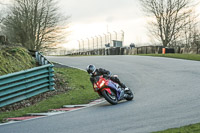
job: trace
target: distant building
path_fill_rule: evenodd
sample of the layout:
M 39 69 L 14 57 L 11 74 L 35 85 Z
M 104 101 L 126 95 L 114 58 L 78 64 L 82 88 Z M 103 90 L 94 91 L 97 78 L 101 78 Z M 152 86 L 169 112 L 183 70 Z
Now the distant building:
M 122 41 L 112 40 L 113 42 L 113 46 L 116 47 L 122 47 Z

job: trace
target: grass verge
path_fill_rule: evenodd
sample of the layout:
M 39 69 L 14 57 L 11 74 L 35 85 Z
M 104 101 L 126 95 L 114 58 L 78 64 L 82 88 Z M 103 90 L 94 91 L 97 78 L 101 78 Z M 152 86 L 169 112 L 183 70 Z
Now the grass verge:
M 163 131 L 155 132 L 153 133 L 200 133 L 200 123 L 196 124 L 185 126 L 178 128 L 168 129 Z
M 76 69 L 72 68 L 55 68 L 55 72 L 62 76 L 63 80 L 65 80 L 70 90 L 64 93 L 57 95 L 51 97 L 36 104 L 29 107 L 28 107 L 14 111 L 6 112 L 0 112 L 0 122 L 5 122 L 5 118 L 14 117 L 18 117 L 26 115 L 28 113 L 37 113 L 46 112 L 50 109 L 59 108 L 63 106 L 63 105 L 80 104 L 85 104 L 90 102 L 91 101 L 99 98 L 98 94 L 94 92 L 92 88 L 92 84 L 90 83 L 89 76 L 86 72 Z
M 200 55 L 196 54 L 141 54 L 141 56 L 150 56 L 165 57 L 171 58 L 182 59 L 191 60 L 200 61 Z

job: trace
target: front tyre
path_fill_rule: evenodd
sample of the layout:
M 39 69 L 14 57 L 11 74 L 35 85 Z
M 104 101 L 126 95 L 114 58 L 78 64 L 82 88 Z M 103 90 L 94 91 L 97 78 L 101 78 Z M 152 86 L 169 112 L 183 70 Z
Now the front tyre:
M 105 90 L 103 91 L 102 92 L 103 97 L 110 103 L 110 104 L 115 105 L 118 103 L 117 97 L 115 93 L 111 90 L 111 94 Z

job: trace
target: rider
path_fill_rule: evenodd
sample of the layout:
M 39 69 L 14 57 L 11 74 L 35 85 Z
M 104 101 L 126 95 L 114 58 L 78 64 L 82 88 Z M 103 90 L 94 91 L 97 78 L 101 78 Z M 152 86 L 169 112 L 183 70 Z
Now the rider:
M 126 90 L 128 90 L 128 89 L 124 84 L 120 82 L 119 78 L 115 76 L 111 76 L 111 75 L 110 71 L 108 71 L 104 69 L 101 68 L 97 69 L 96 68 L 94 65 L 88 65 L 86 69 L 89 74 L 91 75 L 90 80 L 92 83 L 93 85 L 95 81 L 95 77 L 98 76 L 104 75 L 102 76 L 107 77 L 109 78 L 114 82 L 118 83 L 120 86 Z

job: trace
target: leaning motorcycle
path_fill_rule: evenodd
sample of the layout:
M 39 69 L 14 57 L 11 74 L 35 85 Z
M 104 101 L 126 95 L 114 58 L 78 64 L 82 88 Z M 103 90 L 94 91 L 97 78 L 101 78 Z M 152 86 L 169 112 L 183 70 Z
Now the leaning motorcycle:
M 126 90 L 122 89 L 120 85 L 102 76 L 98 76 L 95 78 L 95 82 L 93 87 L 95 92 L 97 92 L 100 96 L 104 97 L 107 101 L 113 105 L 117 104 L 119 102 L 117 101 L 123 100 L 125 99 L 129 101 L 133 99 L 134 97 L 134 96 L 131 90 L 130 89 Z

